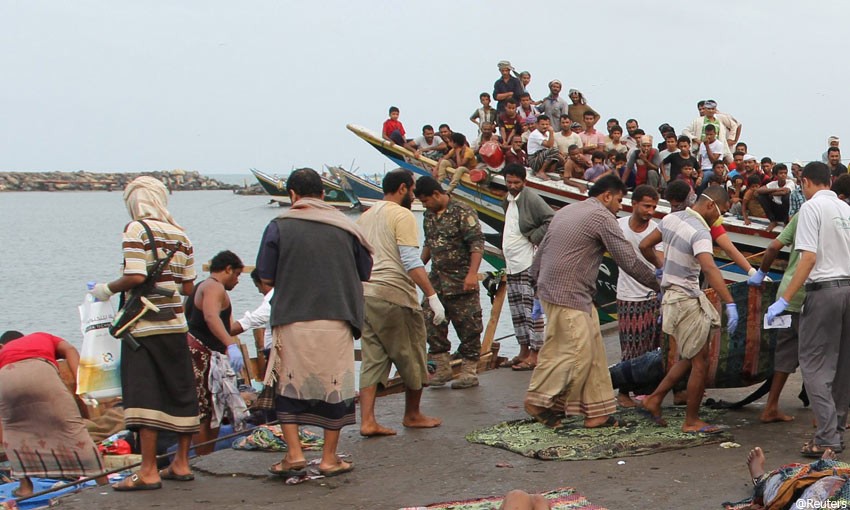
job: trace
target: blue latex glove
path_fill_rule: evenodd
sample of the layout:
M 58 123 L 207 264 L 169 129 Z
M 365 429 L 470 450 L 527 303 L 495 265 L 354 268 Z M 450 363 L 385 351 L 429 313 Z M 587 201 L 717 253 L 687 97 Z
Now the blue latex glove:
M 789 304 L 784 298 L 781 297 L 769 307 L 766 315 L 768 322 L 768 324 L 772 324 L 774 318 L 783 313 Z
M 767 274 L 760 269 L 759 268 L 747 281 L 748 285 L 753 286 L 761 286 Z
M 737 308 L 734 303 L 726 303 L 727 323 L 727 331 L 730 336 L 733 334 L 737 327 L 739 318 Z
M 231 366 L 238 377 L 241 371 L 244 367 L 244 359 L 241 351 L 238 345 L 234 343 L 227 346 L 227 354 Z
M 655 271 L 655 275 L 656 279 L 661 280 L 663 276 L 663 268 L 657 268 Z

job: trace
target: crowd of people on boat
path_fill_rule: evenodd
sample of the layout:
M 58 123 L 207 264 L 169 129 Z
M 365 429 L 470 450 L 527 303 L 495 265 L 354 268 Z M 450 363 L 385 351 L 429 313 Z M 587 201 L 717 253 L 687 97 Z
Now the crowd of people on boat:
M 532 99 L 528 89 L 531 79 L 529 71 L 518 72 L 508 61 L 500 61 L 497 66 L 501 75 L 491 92 L 482 92 L 479 97 L 481 105 L 469 116 L 477 132 L 470 138 L 441 123 L 437 131 L 429 123 L 422 127 L 421 136 L 407 138 L 397 107 L 392 107 L 382 129 L 383 137 L 437 162 L 435 177 L 447 176 L 446 168 L 454 169 L 449 191 L 458 185 L 462 175 L 468 173 L 475 182 L 486 181 L 490 175 L 501 172 L 506 164 L 522 164 L 532 176 L 545 180 L 563 180 L 586 192 L 587 185 L 608 174 L 617 175 L 631 189 L 644 184 L 652 186 L 665 198 L 670 182 L 681 181 L 690 187 L 689 204 L 708 186 L 725 186 L 732 203 L 731 213 L 741 217 L 746 225 L 755 224 L 770 231 L 796 213 L 804 198 L 797 182 L 804 163 L 798 159 L 790 164 L 774 161 L 770 156 L 756 157 L 741 139 L 743 124 L 730 114 L 719 111 L 717 101 L 710 99 L 697 101 L 698 116 L 678 131 L 666 121 L 658 127 L 658 142 L 632 117 L 623 126 L 617 118 L 608 118 L 604 131 L 597 127 L 602 118 L 579 89 L 570 89 L 567 93 L 568 101 L 561 96 L 563 85 L 557 78 L 548 83 L 549 95 L 539 100 Z M 841 163 L 840 139 L 830 135 L 821 158 L 835 177 L 847 173 L 847 167 Z

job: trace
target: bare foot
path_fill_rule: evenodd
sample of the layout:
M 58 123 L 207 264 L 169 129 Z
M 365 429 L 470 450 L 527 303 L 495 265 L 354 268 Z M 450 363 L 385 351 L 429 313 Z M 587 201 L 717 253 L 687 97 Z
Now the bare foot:
M 640 403 L 639 408 L 643 410 L 652 420 L 657 426 L 667 427 L 667 422 L 663 419 L 661 409 L 661 403 L 657 398 L 653 398 L 652 395 L 648 396 Z
M 442 422 L 442 420 L 438 418 L 429 417 L 420 413 L 404 418 L 402 423 L 404 427 L 411 428 L 432 428 L 440 426 Z
M 747 454 L 747 463 L 750 475 L 754 481 L 764 475 L 764 469 L 765 455 L 760 447 L 755 447 Z
M 369 437 L 392 436 L 398 434 L 395 430 L 382 426 L 376 423 L 372 425 L 361 425 L 360 436 Z
M 632 399 L 628 393 L 618 393 L 616 398 L 619 406 L 625 408 L 632 408 L 637 406 L 639 404 Z
M 822 460 L 834 460 L 838 457 L 837 456 L 834 451 L 830 448 L 826 448 L 824 452 L 821 457 Z
M 795 420 L 794 416 L 787 415 L 782 412 L 778 410 L 773 410 L 771 411 L 765 410 L 761 415 L 759 419 L 763 423 L 788 422 Z

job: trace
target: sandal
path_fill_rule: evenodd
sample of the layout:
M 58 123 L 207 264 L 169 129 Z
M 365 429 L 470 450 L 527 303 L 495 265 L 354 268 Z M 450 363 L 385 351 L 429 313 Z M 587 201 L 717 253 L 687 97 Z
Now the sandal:
M 306 459 L 298 462 L 291 463 L 285 458 L 280 462 L 275 464 L 268 468 L 268 472 L 273 475 L 287 477 L 304 475 L 306 472 L 307 463 Z
M 112 485 L 112 489 L 116 491 L 129 491 L 152 490 L 160 489 L 162 486 L 162 482 L 148 483 L 143 482 L 136 472 L 132 475 L 117 483 Z
M 824 454 L 827 449 L 831 449 L 835 454 L 843 452 L 840 446 L 835 447 L 820 445 L 815 444 L 813 440 L 803 445 L 800 451 L 801 455 L 808 458 L 820 458 Z
M 689 431 L 683 431 L 684 433 L 689 434 L 708 434 L 710 435 L 715 434 L 719 434 L 725 431 L 727 427 L 716 425 L 708 424 L 698 429 Z
M 523 359 L 519 358 L 519 356 L 515 356 L 512 358 L 504 361 L 499 367 L 502 368 L 512 368 L 513 366 L 518 364 L 524 361 Z
M 590 427 L 585 426 L 585 429 L 590 429 L 607 428 L 612 427 L 616 428 L 620 426 L 619 422 L 613 415 L 609 415 L 606 420 L 606 421 L 601 424 L 596 426 Z
M 514 371 L 530 371 L 535 370 L 536 364 L 531 364 L 526 361 L 522 361 L 510 367 Z
M 535 414 L 529 413 L 530 416 L 538 422 L 548 428 L 555 429 L 561 428 L 564 415 L 547 408 L 542 412 Z
M 164 480 L 177 481 L 193 481 L 195 478 L 194 474 L 192 473 L 181 475 L 177 474 L 173 472 L 171 466 L 170 466 L 159 471 L 160 478 Z
M 653 415 L 649 410 L 645 408 L 641 405 L 636 408 L 636 411 L 641 415 L 649 419 L 654 422 L 656 426 L 663 427 L 667 427 L 668 424 L 662 415 Z
M 331 477 L 336 476 L 353 471 L 354 467 L 354 462 L 348 462 L 338 459 L 338 464 L 333 468 L 325 470 L 319 469 L 320 474 L 326 477 Z

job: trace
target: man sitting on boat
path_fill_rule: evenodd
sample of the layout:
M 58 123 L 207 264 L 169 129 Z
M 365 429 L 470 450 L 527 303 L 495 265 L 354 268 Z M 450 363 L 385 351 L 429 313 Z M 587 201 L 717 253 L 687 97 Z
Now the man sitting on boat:
M 468 145 L 465 135 L 461 133 L 452 133 L 449 143 L 452 149 L 438 162 L 435 178 L 440 182 L 447 178 L 448 174 L 447 170 L 450 168 L 454 169 L 453 175 L 450 184 L 447 189 L 448 194 L 452 192 L 460 182 L 462 176 L 477 166 L 478 162 L 474 152 Z
M 564 160 L 560 153 L 555 145 L 554 132 L 551 127 L 549 117 L 542 115 L 537 118 L 538 128 L 529 135 L 528 144 L 529 163 L 536 177 L 546 180 L 550 179 L 546 173 L 556 171 L 559 166 L 563 166 Z
M 440 138 L 436 136 L 433 127 L 427 124 L 422 128 L 422 136 L 416 138 L 406 143 L 405 147 L 414 152 L 417 158 L 421 156 L 436 160 L 442 157 L 448 150 L 448 144 Z

